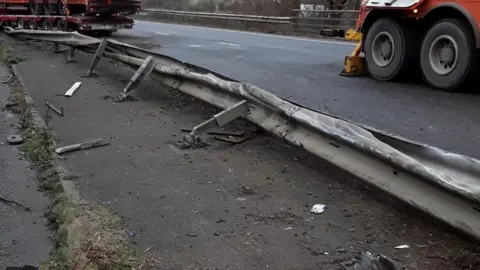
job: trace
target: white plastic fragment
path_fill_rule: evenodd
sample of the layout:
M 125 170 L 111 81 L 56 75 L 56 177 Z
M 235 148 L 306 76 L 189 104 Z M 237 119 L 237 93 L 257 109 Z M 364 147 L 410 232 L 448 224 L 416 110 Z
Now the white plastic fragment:
M 80 86 L 81 84 L 81 82 L 75 82 L 67 91 L 64 95 L 64 96 L 69 97 L 71 97 Z
M 400 245 L 395 247 L 397 249 L 404 249 L 409 248 L 409 245 Z
M 323 213 L 326 207 L 326 205 L 320 204 L 317 204 L 313 205 L 313 206 L 310 211 L 312 213 L 319 214 Z

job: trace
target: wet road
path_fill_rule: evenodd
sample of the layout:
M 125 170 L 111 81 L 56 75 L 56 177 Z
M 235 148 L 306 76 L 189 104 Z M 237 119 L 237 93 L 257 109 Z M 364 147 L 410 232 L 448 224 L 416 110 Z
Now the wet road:
M 337 75 L 342 68 L 344 56 L 350 53 L 353 48 L 352 44 L 344 42 L 280 36 L 178 25 L 137 21 L 134 30 L 118 32 L 113 36 L 117 39 L 171 56 L 180 60 L 203 66 L 230 77 L 257 85 L 280 96 L 313 109 L 341 116 L 356 122 L 451 151 L 479 158 L 480 126 L 477 124 L 480 118 L 480 95 L 443 93 L 433 90 L 421 85 L 377 82 L 369 78 L 346 78 Z

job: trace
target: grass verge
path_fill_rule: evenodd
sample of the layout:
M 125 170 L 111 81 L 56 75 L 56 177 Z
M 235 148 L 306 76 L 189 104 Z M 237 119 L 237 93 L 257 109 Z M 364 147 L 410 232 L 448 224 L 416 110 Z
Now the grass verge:
M 69 195 L 63 187 L 62 181 L 72 181 L 73 175 L 59 171 L 54 149 L 55 145 L 54 136 L 46 124 L 36 116 L 35 110 L 27 100 L 27 94 L 21 83 L 15 79 L 11 84 L 11 102 L 17 105 L 11 109 L 19 115 L 21 128 L 24 140 L 23 151 L 38 173 L 41 189 L 51 197 L 52 203 L 48 215 L 48 219 L 55 232 L 55 247 L 50 256 L 40 268 L 46 269 L 142 269 L 146 267 L 131 244 L 118 216 L 111 213 L 105 208 L 97 204 L 80 200 Z M 0 61 L 7 65 L 19 62 L 20 58 L 16 56 L 14 51 L 5 43 L 0 43 Z

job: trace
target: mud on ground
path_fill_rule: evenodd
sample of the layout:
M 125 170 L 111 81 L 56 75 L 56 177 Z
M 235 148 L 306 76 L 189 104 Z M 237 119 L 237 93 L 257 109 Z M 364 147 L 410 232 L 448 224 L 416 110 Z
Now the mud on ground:
M 111 140 L 109 146 L 71 153 L 64 155 L 68 169 L 80 177 L 71 180 L 79 189 L 82 197 L 99 203 L 121 216 L 128 230 L 128 236 L 140 251 L 156 259 L 156 269 L 341 269 L 340 263 L 350 263 L 362 251 L 380 252 L 412 268 L 423 269 L 477 269 L 480 265 L 478 247 L 430 218 L 365 186 L 361 182 L 324 162 L 259 131 L 241 120 L 226 128 L 230 131 L 242 131 L 252 136 L 250 140 L 236 146 L 206 138 L 211 146 L 205 148 L 182 150 L 174 145 L 182 138 L 181 128 L 190 128 L 205 120 L 217 110 L 149 79 L 138 87 L 135 102 L 115 103 L 112 99 L 117 96 L 134 72 L 115 62 L 102 59 L 97 71 L 98 78 L 83 78 L 91 57 L 77 54 L 78 63 L 66 64 L 63 55 L 54 54 L 50 46 L 40 43 L 11 42 L 28 60 L 18 65 L 24 81 L 39 106 L 39 111 L 44 112 L 43 102 L 48 101 L 57 106 L 64 106 L 65 117 L 52 115 L 49 122 L 60 145 L 75 143 L 87 138 L 100 137 Z M 77 80 L 83 84 L 73 97 L 67 99 L 61 95 Z M 316 215 L 308 211 L 316 203 L 327 204 L 326 212 Z M 410 245 L 405 249 L 394 248 L 404 244 Z

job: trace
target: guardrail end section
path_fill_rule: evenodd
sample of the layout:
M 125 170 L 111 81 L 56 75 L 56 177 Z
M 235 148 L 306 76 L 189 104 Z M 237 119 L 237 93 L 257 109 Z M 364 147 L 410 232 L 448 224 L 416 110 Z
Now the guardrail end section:
M 106 49 L 108 44 L 108 40 L 107 39 L 103 39 L 101 43 L 99 45 L 89 68 L 88 69 L 86 74 L 85 77 L 90 77 L 95 76 L 94 71 L 94 70 L 98 64 Z
M 142 64 L 137 70 L 123 90 L 121 94 L 117 99 L 118 103 L 126 100 L 130 97 L 130 94 L 138 85 L 144 78 L 149 76 L 153 70 L 155 66 L 155 61 L 153 61 L 153 56 L 150 55 L 144 60 Z
M 198 135 L 206 133 L 211 129 L 217 127 L 222 127 L 235 120 L 249 113 L 250 109 L 246 100 L 243 100 L 237 103 L 236 103 L 222 111 L 218 113 L 211 118 L 194 127 L 190 133 L 184 136 L 184 142 L 190 146 L 198 146 L 196 145 L 206 146 L 207 144 L 203 142 Z

